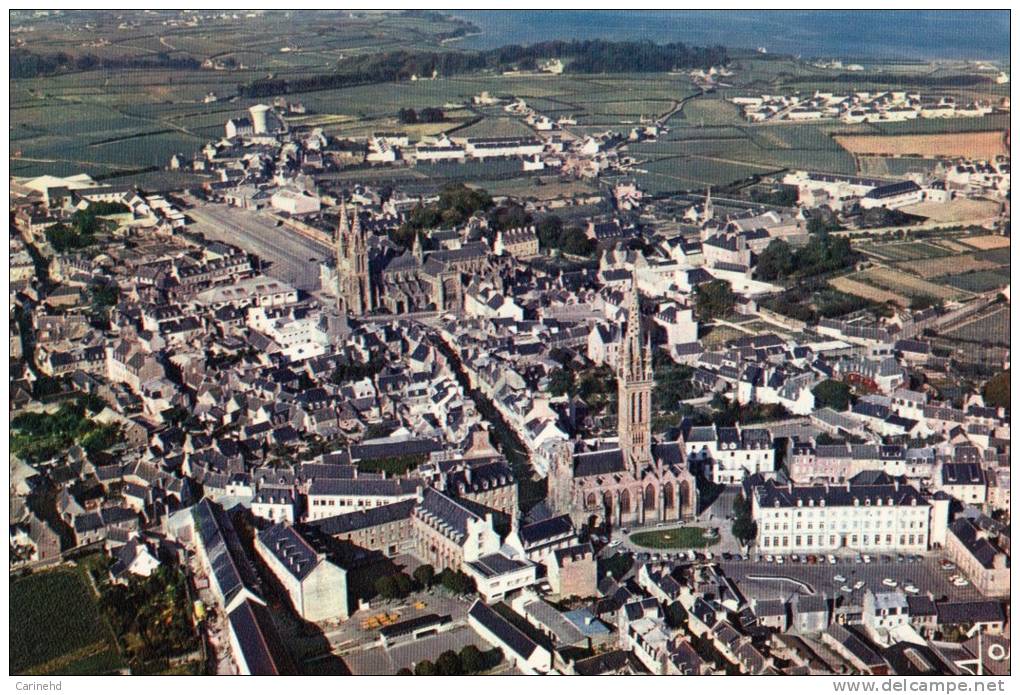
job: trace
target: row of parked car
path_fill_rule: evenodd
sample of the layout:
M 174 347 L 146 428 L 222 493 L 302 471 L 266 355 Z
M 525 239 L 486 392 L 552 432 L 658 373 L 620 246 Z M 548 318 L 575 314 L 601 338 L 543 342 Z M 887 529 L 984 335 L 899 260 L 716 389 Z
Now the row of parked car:
M 812 564 L 827 564 L 834 565 L 839 563 L 848 564 L 869 564 L 873 562 L 892 563 L 917 563 L 922 561 L 922 557 L 918 555 L 899 555 L 895 556 L 885 555 L 873 557 L 868 554 L 836 556 L 832 554 L 824 555 L 803 555 L 793 554 L 788 556 L 767 554 L 758 556 L 757 560 L 771 563 L 782 564 L 788 561 L 793 563 Z

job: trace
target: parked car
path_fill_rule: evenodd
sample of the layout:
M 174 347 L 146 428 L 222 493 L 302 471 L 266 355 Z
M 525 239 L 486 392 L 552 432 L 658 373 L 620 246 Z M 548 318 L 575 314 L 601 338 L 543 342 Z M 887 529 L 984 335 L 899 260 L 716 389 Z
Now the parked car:
M 773 556 L 770 554 L 766 554 L 764 557 L 764 561 L 768 563 L 772 563 L 774 560 Z
M 777 554 L 776 559 L 776 563 L 779 564 L 784 564 L 784 560 L 783 556 Z
M 890 588 L 895 588 L 898 586 L 898 582 L 890 578 L 885 578 L 882 582 L 883 585 Z
M 840 587 L 840 590 L 844 592 L 849 594 L 853 592 L 853 590 L 850 586 L 844 585 Z
M 966 579 L 961 577 L 953 582 L 954 586 L 960 587 L 964 587 L 969 586 L 969 581 Z
M 908 584 L 904 586 L 904 591 L 911 594 L 917 594 L 920 592 L 919 588 L 912 584 Z
M 864 581 L 860 580 L 853 585 L 855 590 L 859 590 L 863 588 L 866 584 Z
M 836 564 L 837 561 L 835 556 L 831 554 L 827 556 L 828 564 L 832 565 Z
M 619 539 L 615 539 L 609 543 L 609 547 L 615 548 L 621 545 L 623 543 Z
M 862 557 L 863 563 L 868 564 L 872 562 L 870 555 L 864 554 Z
M 833 577 L 833 581 L 836 583 L 842 584 L 846 582 L 846 577 L 840 574 L 838 574 Z

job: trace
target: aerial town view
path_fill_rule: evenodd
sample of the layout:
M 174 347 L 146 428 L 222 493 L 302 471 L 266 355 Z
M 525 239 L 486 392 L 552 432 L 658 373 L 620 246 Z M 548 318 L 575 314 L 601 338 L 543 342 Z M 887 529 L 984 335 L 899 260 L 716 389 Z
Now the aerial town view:
M 9 660 L 20 689 L 60 690 L 60 677 L 131 675 L 742 675 L 944 677 L 965 685 L 1010 676 L 1010 11 L 226 10 L 11 10 L 9 50 Z

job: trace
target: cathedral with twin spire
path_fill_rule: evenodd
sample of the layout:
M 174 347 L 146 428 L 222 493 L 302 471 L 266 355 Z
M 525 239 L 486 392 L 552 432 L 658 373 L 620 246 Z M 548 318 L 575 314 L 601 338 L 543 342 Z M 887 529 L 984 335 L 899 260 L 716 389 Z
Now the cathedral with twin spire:
M 688 468 L 681 441 L 654 441 L 651 433 L 652 395 L 654 384 L 651 343 L 643 327 L 638 291 L 632 287 L 627 300 L 627 325 L 621 349 L 617 376 L 618 390 L 618 443 L 591 444 L 568 441 L 562 443 L 554 455 L 549 475 L 549 504 L 558 514 L 570 514 L 575 524 L 607 522 L 613 526 L 641 525 L 694 518 L 698 508 L 698 493 L 695 478 Z

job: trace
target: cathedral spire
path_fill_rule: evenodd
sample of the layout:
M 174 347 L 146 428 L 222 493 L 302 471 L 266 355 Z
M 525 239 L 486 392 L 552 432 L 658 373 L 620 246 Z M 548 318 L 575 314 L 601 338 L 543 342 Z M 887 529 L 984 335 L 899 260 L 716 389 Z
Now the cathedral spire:
M 640 468 L 652 462 L 651 449 L 651 394 L 654 383 L 650 338 L 646 338 L 642 327 L 639 295 L 636 286 L 632 284 L 626 301 L 627 323 L 619 357 L 618 386 L 619 440 L 625 463 L 636 473 Z

